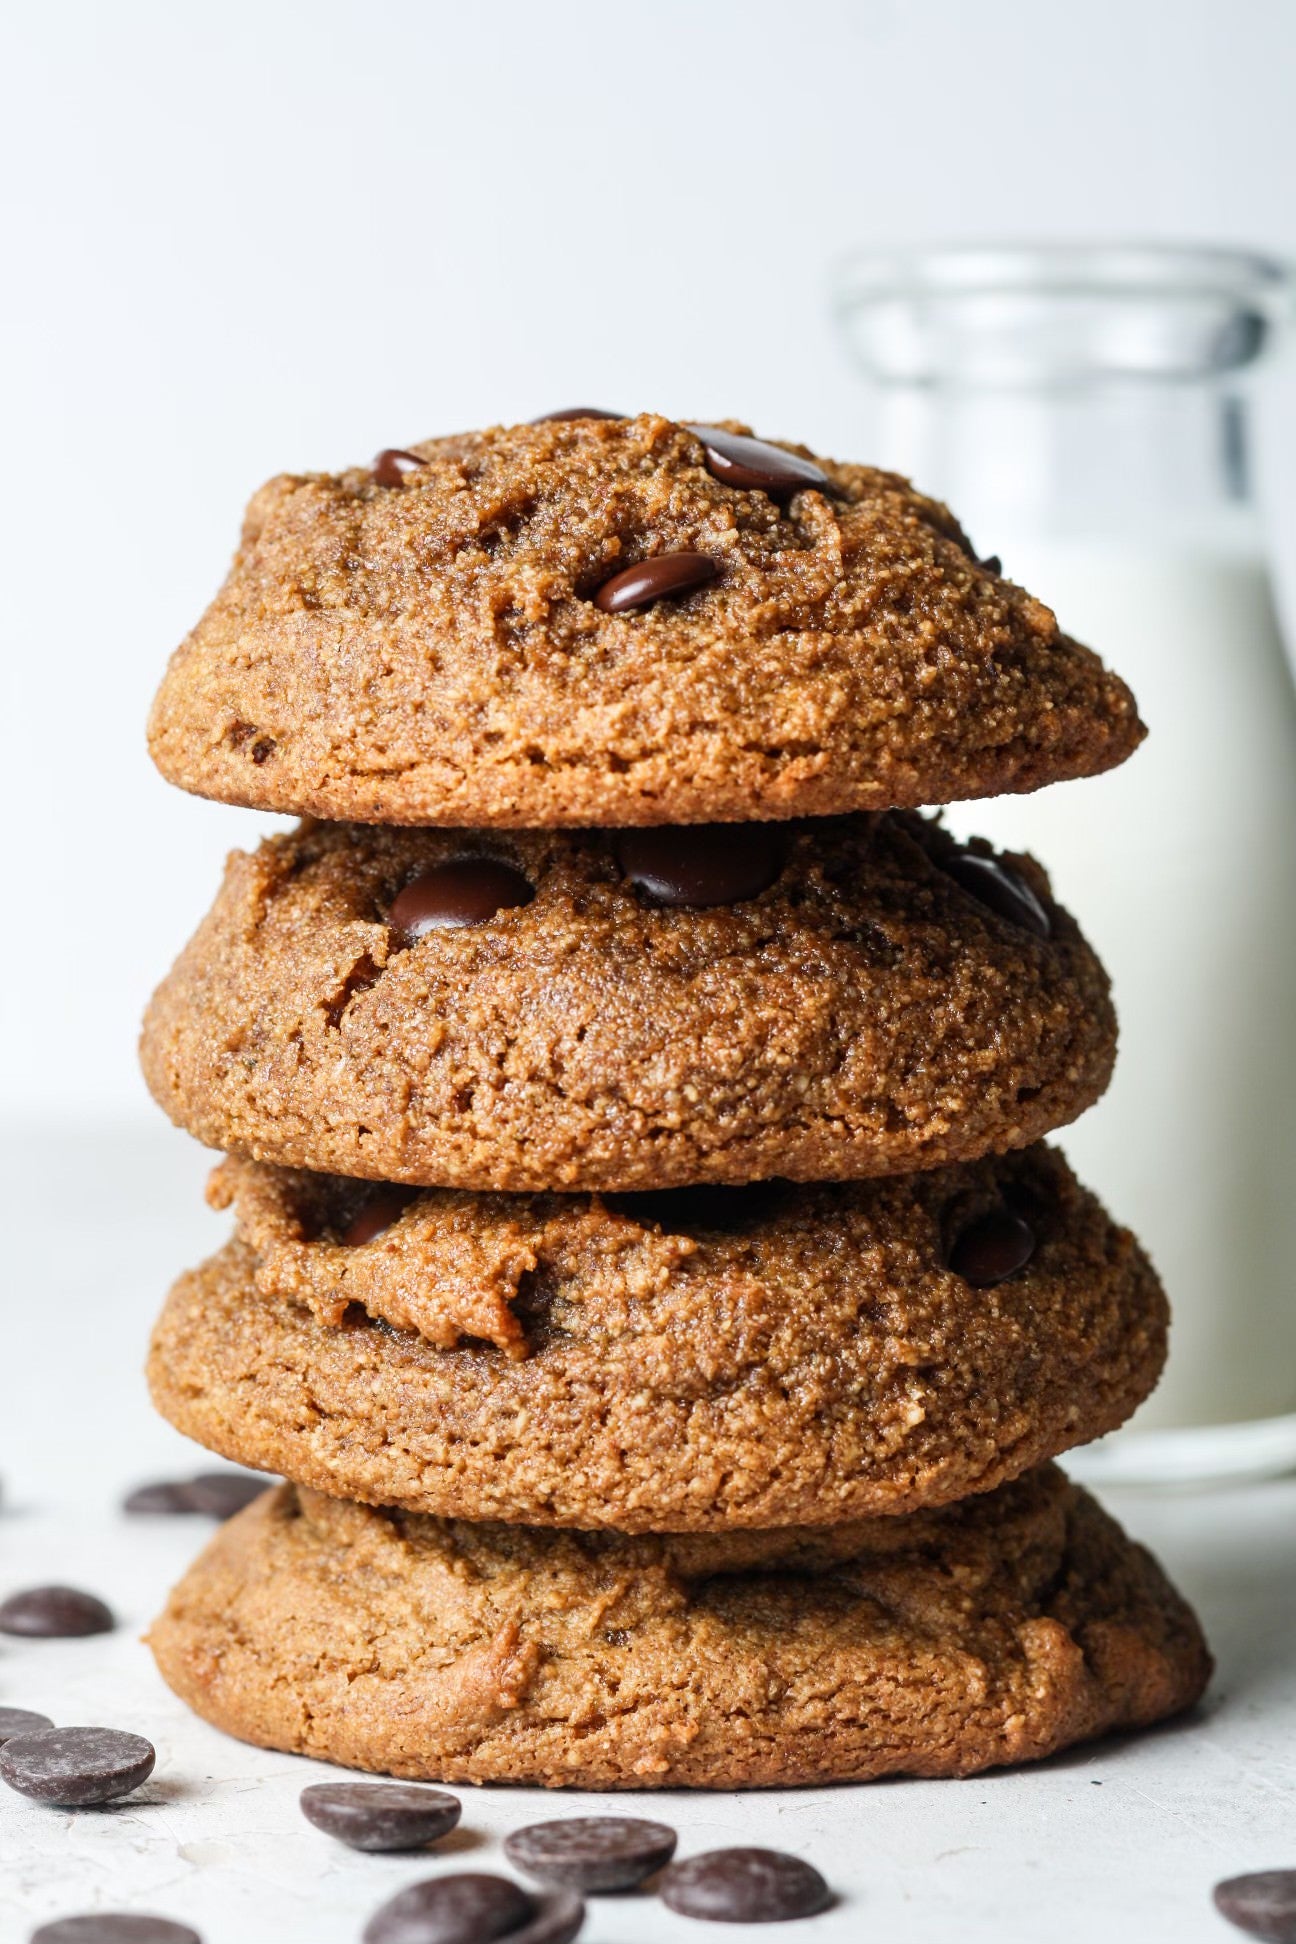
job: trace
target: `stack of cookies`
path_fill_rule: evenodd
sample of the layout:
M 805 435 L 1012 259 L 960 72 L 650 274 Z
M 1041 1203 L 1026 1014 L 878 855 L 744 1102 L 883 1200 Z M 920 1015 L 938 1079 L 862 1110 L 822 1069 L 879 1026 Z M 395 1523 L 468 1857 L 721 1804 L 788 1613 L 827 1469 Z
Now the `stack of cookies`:
M 1126 758 L 1143 735 L 1130 692 L 903 479 L 713 427 L 587 411 L 383 453 L 371 469 L 275 479 L 253 499 L 228 582 L 170 665 L 150 725 L 156 762 L 182 788 L 307 819 L 230 863 L 217 903 L 151 1004 L 142 1049 L 151 1089 L 173 1119 L 225 1154 L 210 1193 L 237 1213 L 233 1240 L 173 1289 L 152 1345 L 152 1393 L 170 1421 L 223 1456 L 287 1477 L 219 1533 L 176 1591 L 151 1637 L 164 1677 L 203 1716 L 245 1739 L 398 1776 L 610 1787 L 767 1784 L 972 1771 L 1164 1716 L 1198 1697 L 1210 1664 L 1194 1618 L 1151 1560 L 1049 1461 L 1120 1424 L 1154 1386 L 1165 1352 L 1166 1304 L 1150 1263 L 1041 1138 L 1091 1105 L 1110 1079 L 1116 1027 L 1103 970 L 1034 861 L 956 843 L 918 807 L 1094 774 Z

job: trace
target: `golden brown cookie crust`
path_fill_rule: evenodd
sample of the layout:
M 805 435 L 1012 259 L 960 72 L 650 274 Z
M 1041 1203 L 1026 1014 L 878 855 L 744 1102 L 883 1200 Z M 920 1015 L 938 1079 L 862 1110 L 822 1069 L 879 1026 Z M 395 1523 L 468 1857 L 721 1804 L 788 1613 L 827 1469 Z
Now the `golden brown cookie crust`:
M 394 487 L 378 486 L 370 469 L 272 479 L 252 500 L 228 581 L 171 661 L 149 721 L 150 751 L 167 779 L 197 793 L 267 809 L 378 823 L 556 827 L 782 818 L 995 795 L 1100 772 L 1126 758 L 1144 734 L 1130 692 L 1033 597 L 977 563 L 950 512 L 887 472 L 820 460 L 843 497 L 804 490 L 786 505 L 711 477 L 699 438 L 682 425 L 648 413 L 629 420 L 548 423 L 457 435 L 414 447 L 427 463 Z M 720 564 L 712 584 L 632 613 L 603 614 L 591 597 L 617 571 L 653 555 L 700 551 Z
M 336 1240 L 363 1201 L 363 1186 L 240 1163 L 221 1171 L 220 1198 L 235 1197 L 242 1217 L 237 1240 L 174 1288 L 155 1333 L 148 1375 L 157 1408 L 181 1430 L 224 1456 L 345 1497 L 427 1513 L 636 1532 L 816 1525 L 913 1510 L 983 1491 L 1122 1422 L 1153 1387 L 1165 1356 L 1166 1305 L 1157 1277 L 1136 1244 L 1075 1181 L 1060 1154 L 1041 1147 L 1001 1160 L 872 1183 L 709 1191 L 619 1201 L 427 1192 L 373 1242 L 348 1248 Z M 995 1287 L 975 1288 L 945 1265 L 953 1239 L 989 1210 L 1024 1210 L 1039 1240 L 1027 1267 Z
M 163 1677 L 203 1718 L 246 1740 L 372 1771 L 432 1780 L 610 1788 L 784 1786 L 901 1774 L 958 1775 L 1038 1757 L 1110 1730 L 1144 1725 L 1191 1705 L 1204 1689 L 1211 1663 L 1195 1619 L 1151 1557 L 1050 1466 L 997 1493 L 941 1513 L 863 1525 L 842 1533 L 677 1541 L 434 1521 L 340 1503 L 289 1486 L 268 1494 L 220 1531 L 172 1596 L 150 1639 Z
M 141 1054 L 152 1093 L 172 1118 L 212 1146 L 282 1163 L 377 1179 L 505 1190 L 617 1190 L 760 1178 L 837 1179 L 915 1170 L 1026 1145 L 1079 1115 L 1108 1085 L 1117 1032 L 1105 974 L 1069 916 L 1049 900 L 1047 877 L 1028 859 L 1008 860 L 1049 909 L 1052 936 L 1044 939 L 971 896 L 942 866 L 958 849 L 939 827 L 910 814 L 797 823 L 781 834 L 787 858 L 776 881 L 752 900 L 703 910 L 655 906 L 622 877 L 614 834 L 432 832 L 315 824 L 232 857 L 217 903 L 150 1005 Z M 533 900 L 466 929 L 430 932 L 412 946 L 385 921 L 394 896 L 418 872 L 467 853 L 505 860 L 536 888 Z

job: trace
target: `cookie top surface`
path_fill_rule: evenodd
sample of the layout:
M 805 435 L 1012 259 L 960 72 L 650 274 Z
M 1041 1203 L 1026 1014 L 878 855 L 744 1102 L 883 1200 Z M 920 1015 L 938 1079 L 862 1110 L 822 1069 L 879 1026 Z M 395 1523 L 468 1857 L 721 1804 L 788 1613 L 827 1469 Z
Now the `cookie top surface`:
M 818 1180 L 902 1172 L 1025 1145 L 1081 1113 L 1108 1084 L 1116 1026 L 1103 970 L 1032 861 L 964 847 L 913 812 L 705 830 L 480 834 L 315 824 L 233 857 L 215 907 L 156 996 L 145 1024 L 142 1059 L 152 1092 L 173 1118 L 213 1146 L 283 1163 L 372 1178 L 483 1189 L 635 1189 L 781 1175 Z M 687 897 L 730 899 L 698 905 L 664 901 L 679 887 Z
M 549 422 L 430 440 L 412 449 L 420 464 L 275 478 L 252 499 L 227 583 L 170 663 L 150 718 L 150 750 L 168 779 L 197 793 L 261 808 L 380 823 L 561 827 L 784 818 L 993 795 L 1100 772 L 1129 756 L 1143 734 L 1131 693 L 1036 600 L 977 561 L 952 514 L 894 475 L 863 466 L 813 460 L 826 490 L 768 491 L 719 478 L 700 432 L 649 413 L 630 419 Z M 649 600 L 605 611 L 644 592 L 621 577 L 646 561 Z
M 901 1773 L 952 1775 L 1034 1757 L 1113 1727 L 1145 1724 L 1196 1700 L 1211 1666 L 1195 1619 L 1152 1561 L 1088 1498 L 1049 1466 L 995 1492 L 944 1511 L 823 1532 L 675 1538 L 544 1532 L 525 1527 L 430 1520 L 343 1503 L 285 1486 L 223 1529 L 177 1588 L 150 1638 L 165 1679 L 206 1718 L 247 1740 L 414 1778 L 617 1787 L 788 1785 Z
M 624 1197 L 510 1196 L 434 1190 L 401 1199 L 363 1183 L 239 1162 L 217 1172 L 214 1199 L 237 1205 L 236 1241 L 174 1290 L 156 1332 L 149 1374 L 158 1408 L 187 1434 L 228 1456 L 341 1496 L 466 1517 L 636 1531 L 815 1525 L 946 1502 L 990 1487 L 1123 1421 L 1154 1385 L 1164 1356 L 1165 1298 L 1148 1260 L 1051 1150 L 1040 1147 L 996 1160 L 867 1183 L 696 1189 Z

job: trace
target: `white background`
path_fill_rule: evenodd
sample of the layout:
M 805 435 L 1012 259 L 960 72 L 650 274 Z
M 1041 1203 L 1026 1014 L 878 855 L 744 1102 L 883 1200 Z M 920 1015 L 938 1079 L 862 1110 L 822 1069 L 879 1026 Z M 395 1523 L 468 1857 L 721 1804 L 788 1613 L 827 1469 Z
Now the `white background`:
M 1025 0 L 710 0 L 546 0 L 448 6 L 424 0 L 226 0 L 219 6 L 47 0 L 12 9 L 0 64 L 0 141 L 9 213 L 4 254 L 3 758 L 6 822 L 4 1101 L 17 1120 L 146 1116 L 134 1062 L 134 1025 L 146 995 L 212 897 L 223 852 L 252 832 L 252 817 L 185 799 L 151 775 L 142 723 L 165 658 L 221 579 L 245 497 L 270 472 L 363 461 L 379 446 L 582 401 L 708 417 L 730 413 L 844 456 L 867 458 L 862 395 L 834 343 L 824 303 L 828 264 L 852 244 L 1002 237 L 1210 238 L 1296 252 L 1296 9 L 1280 0 L 1094 0 L 1069 9 Z M 1296 450 L 1296 409 L 1289 384 L 1271 422 L 1271 451 Z

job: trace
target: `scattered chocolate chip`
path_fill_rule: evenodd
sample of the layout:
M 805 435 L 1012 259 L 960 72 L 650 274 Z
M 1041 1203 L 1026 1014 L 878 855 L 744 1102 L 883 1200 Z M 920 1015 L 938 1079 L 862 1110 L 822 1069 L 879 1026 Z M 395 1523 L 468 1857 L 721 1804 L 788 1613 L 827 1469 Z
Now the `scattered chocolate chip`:
M 652 1222 L 668 1233 L 692 1236 L 705 1231 L 737 1234 L 777 1215 L 787 1195 L 786 1182 L 769 1180 L 740 1186 L 699 1185 L 669 1189 L 621 1193 L 607 1197 L 609 1204 L 617 1211 L 642 1224 Z
M 1296 1944 L 1296 1869 L 1274 1869 L 1235 1877 L 1216 1884 L 1212 1898 L 1220 1913 L 1238 1928 L 1271 1944 Z
M 991 1211 L 975 1220 L 959 1232 L 948 1252 L 948 1268 L 975 1288 L 989 1288 L 1007 1280 L 1027 1266 L 1035 1251 L 1037 1240 L 1034 1228 L 1019 1214 L 1005 1208 Z
M 147 1780 L 155 1765 L 155 1750 L 147 1740 L 133 1734 L 94 1726 L 72 1726 L 40 1730 L 14 1737 L 0 1746 L 0 1779 L 20 1793 L 53 1806 L 78 1807 L 101 1803 L 129 1793 Z
M 616 421 L 623 420 L 627 415 L 599 408 L 579 406 L 555 411 L 540 415 L 531 422 L 536 424 L 573 421 L 585 419 Z
M 644 1819 L 607 1816 L 595 1816 L 548 1821 L 523 1827 L 504 1838 L 504 1853 L 515 1867 L 544 1884 L 590 1894 L 630 1890 L 670 1861 L 677 1843 L 676 1832 L 667 1825 Z
M 112 1913 L 108 1912 L 66 1917 L 44 1925 L 31 1934 L 30 1944 L 202 1944 L 199 1934 L 188 1926 L 162 1918 L 132 1913 Z
M 982 559 L 978 563 L 982 570 L 997 577 L 1002 575 L 1002 562 L 1000 556 L 993 554 Z
M 122 1502 L 122 1511 L 134 1515 L 190 1515 L 196 1510 L 189 1499 L 188 1484 L 184 1481 L 151 1481 L 132 1490 Z
M 719 563 L 711 556 L 691 550 L 657 555 L 617 573 L 601 585 L 594 596 L 594 603 L 603 613 L 616 614 L 638 609 L 667 596 L 690 592 L 716 579 L 720 571 Z
M 363 1944 L 490 1944 L 497 1939 L 507 1939 L 509 1944 L 568 1944 L 582 1926 L 584 1911 L 580 1898 L 566 1891 L 537 1899 L 509 1880 L 483 1873 L 464 1872 L 426 1880 L 408 1886 L 376 1911 L 363 1932 Z
M 267 1490 L 274 1481 L 264 1476 L 233 1471 L 197 1474 L 184 1488 L 193 1511 L 223 1521 L 233 1517 Z
M 757 439 L 698 424 L 689 424 L 685 428 L 699 438 L 705 449 L 707 471 L 720 482 L 736 488 L 762 490 L 775 499 L 788 499 L 798 491 L 812 489 L 833 497 L 844 497 L 842 490 L 820 467 L 778 446 Z
M 0 1706 L 0 1745 L 16 1736 L 52 1727 L 52 1721 L 47 1716 L 31 1710 Z
M 426 462 L 417 455 L 405 449 L 384 449 L 375 458 L 372 469 L 375 483 L 386 488 L 400 487 L 410 472 L 424 467 Z
M 811 1865 L 792 1855 L 762 1848 L 740 1847 L 709 1851 L 670 1865 L 661 1882 L 661 1900 L 677 1914 L 723 1922 L 769 1922 L 809 1917 L 828 1908 L 833 1896 L 822 1875 Z
M 307 1820 L 320 1830 L 355 1849 L 370 1852 L 401 1851 L 424 1847 L 448 1833 L 460 1821 L 461 1801 L 450 1793 L 411 1784 L 387 1783 L 312 1784 L 301 1791 L 300 1806 Z
M 1051 922 L 1047 911 L 1026 881 L 998 859 L 969 851 L 960 851 L 940 861 L 940 868 L 976 900 L 1010 922 L 1043 938 L 1051 936 Z
M 657 903 L 670 906 L 699 907 L 726 905 L 754 898 L 776 881 L 784 866 L 786 853 L 782 832 L 767 823 L 646 827 L 622 832 L 616 843 L 616 858 L 625 878 Z
M 341 1241 L 348 1246 L 362 1246 L 375 1239 L 393 1225 L 418 1193 L 416 1189 L 390 1185 L 385 1185 L 372 1194 L 363 1204 L 341 1235 Z
M 0 1604 L 0 1632 L 21 1636 L 53 1638 L 83 1636 L 111 1631 L 115 1624 L 112 1612 L 102 1600 L 78 1589 L 59 1585 L 47 1585 L 23 1590 L 11 1595 Z
M 534 897 L 534 889 L 525 876 L 511 866 L 490 857 L 460 858 L 438 865 L 411 880 L 397 895 L 387 913 L 387 923 L 413 941 L 432 930 L 459 929 L 486 923 L 502 910 L 526 905 Z

